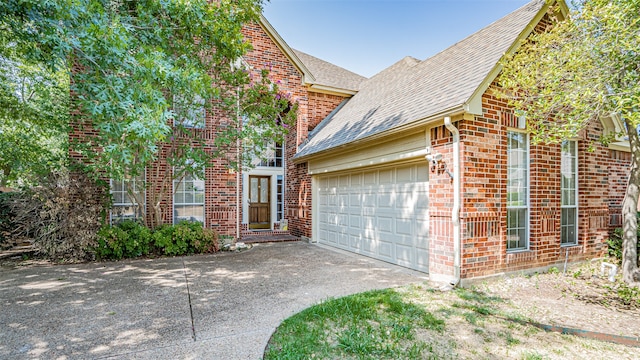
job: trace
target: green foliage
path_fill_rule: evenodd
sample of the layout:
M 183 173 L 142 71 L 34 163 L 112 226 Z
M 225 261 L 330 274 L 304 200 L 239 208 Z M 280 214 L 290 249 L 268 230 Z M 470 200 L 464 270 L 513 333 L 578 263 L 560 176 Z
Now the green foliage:
M 152 235 L 150 230 L 142 224 L 130 220 L 126 220 L 114 226 L 103 226 L 98 233 L 98 245 L 95 249 L 97 259 L 115 259 L 130 258 L 148 255 L 151 250 Z
M 10 203 L 13 196 L 15 196 L 15 193 L 6 193 L 0 192 L 0 249 L 2 249 L 10 247 L 9 241 L 10 237 L 11 229 L 15 226 L 12 221 L 14 216 L 11 211 Z
M 153 235 L 154 244 L 163 254 L 173 256 L 178 255 L 215 252 L 219 250 L 219 246 L 217 233 L 210 229 L 204 229 L 201 223 L 194 222 L 183 221 L 175 225 L 163 225 L 157 228 Z
M 608 248 L 608 252 L 609 256 L 617 260 L 618 264 L 622 263 L 623 251 L 623 228 L 617 228 L 610 234 L 610 238 L 607 240 Z M 638 258 L 638 261 L 640 261 L 640 242 L 636 242 Z M 637 232 L 637 237 L 640 238 L 640 228 Z
M 430 345 L 416 339 L 416 331 L 430 331 L 443 332 L 444 321 L 436 318 L 422 307 L 408 302 L 396 291 L 390 289 L 367 292 L 341 298 L 328 300 L 305 310 L 284 321 L 273 336 L 265 354 L 265 359 L 340 358 L 383 359 L 409 359 L 438 358 Z
M 55 156 L 68 145 L 58 136 L 66 133 L 69 122 L 75 130 L 94 130 L 91 139 L 71 137 L 70 149 L 84 158 L 81 165 L 89 174 L 118 180 L 142 174 L 160 155 L 161 148 L 168 164 L 166 172 L 156 174 L 161 182 L 171 184 L 173 180 L 180 181 L 189 173 L 203 179 L 204 169 L 221 160 L 231 168 L 249 167 L 253 158 L 263 157 L 270 142 L 282 142 L 297 117 L 297 103 L 269 77 L 270 64 L 247 64 L 242 57 L 252 48 L 241 31 L 245 24 L 259 21 L 263 0 L 167 0 L 104 1 L 100 0 L 7 0 L 0 2 L 0 65 L 10 64 L 17 75 L 0 77 L 0 104 L 13 104 L 2 118 L 7 124 L 0 132 L 0 181 L 35 163 L 60 165 Z M 147 202 L 159 205 L 171 195 L 171 186 L 164 186 L 161 191 L 151 191 Z M 35 95 L 28 104 L 15 90 L 36 87 Z M 161 223 L 160 207 L 150 206 L 152 227 Z M 205 113 L 213 111 L 221 121 L 205 124 Z M 23 116 L 17 116 L 16 105 L 26 109 Z M 45 160 L 32 155 L 51 153 Z M 51 107 L 49 112 L 34 111 Z M 205 131 L 193 125 L 205 125 Z M 74 116 L 69 120 L 69 107 Z M 35 120 L 24 123 L 23 118 Z
M 507 54 L 502 62 L 503 70 L 500 79 L 499 93 L 510 101 L 511 105 L 525 113 L 527 118 L 527 128 L 532 136 L 532 141 L 548 143 L 573 138 L 592 121 L 618 114 L 632 125 L 629 129 L 635 129 L 640 123 L 640 115 L 637 108 L 640 97 L 640 73 L 637 68 L 640 58 L 640 40 L 637 35 L 640 30 L 640 22 L 637 15 L 640 11 L 640 0 L 580 0 L 568 19 L 562 21 L 559 7 L 551 8 L 549 13 L 554 24 L 544 31 L 532 34 L 514 53 Z
M 636 234 L 638 225 L 635 220 L 639 194 L 637 188 L 640 184 L 640 138 L 637 133 L 640 123 L 640 37 L 640 0 L 578 0 L 565 20 L 562 6 L 552 5 L 548 13 L 552 23 L 549 28 L 536 30 L 511 53 L 506 54 L 503 60 L 497 95 L 508 100 L 510 105 L 527 117 L 527 130 L 531 136 L 532 143 L 557 143 L 580 136 L 591 142 L 599 140 L 605 145 L 613 141 L 628 142 L 631 153 L 629 183 L 623 203 L 624 251 L 622 270 L 624 280 L 629 283 L 637 282 L 640 277 L 636 255 L 637 239 Z M 616 126 L 608 126 L 608 133 L 596 134 L 583 132 L 589 125 L 598 121 L 602 121 Z
M 112 226 L 108 225 L 103 226 L 98 235 L 98 245 L 94 250 L 98 259 L 109 259 L 118 260 L 124 258 L 133 258 L 150 254 L 174 256 L 215 252 L 219 250 L 219 246 L 217 233 L 211 229 L 204 229 L 201 223 L 184 221 L 174 225 L 165 224 L 158 227 L 153 231 L 136 221 L 127 220 Z
M 54 73 L 39 65 L 30 64 L 24 59 L 17 58 L 10 43 L 2 50 L 4 44 L 0 34 L 0 70 L 0 186 L 14 186 L 34 181 L 38 176 L 42 176 L 62 166 L 65 161 L 69 112 L 69 82 L 62 72 Z

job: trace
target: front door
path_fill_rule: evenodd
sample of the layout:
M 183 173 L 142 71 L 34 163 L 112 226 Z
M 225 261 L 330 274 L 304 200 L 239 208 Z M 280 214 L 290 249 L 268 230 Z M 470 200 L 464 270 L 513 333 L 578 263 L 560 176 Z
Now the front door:
M 249 176 L 249 229 L 270 229 L 270 176 Z

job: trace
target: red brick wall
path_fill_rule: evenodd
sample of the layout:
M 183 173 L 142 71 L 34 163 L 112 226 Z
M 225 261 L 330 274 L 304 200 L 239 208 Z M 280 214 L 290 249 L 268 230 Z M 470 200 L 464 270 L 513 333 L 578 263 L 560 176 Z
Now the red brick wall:
M 451 221 L 451 214 L 453 203 L 453 183 L 451 178 L 445 170 L 454 171 L 451 165 L 452 157 L 452 135 L 443 125 L 432 129 L 430 134 L 432 151 L 443 155 L 442 161 L 436 165 L 430 164 L 429 179 L 429 227 L 430 231 L 429 238 L 429 273 L 433 275 L 453 276 L 454 253 L 453 248 L 453 225 Z M 449 167 L 445 169 L 445 164 Z
M 603 255 L 609 227 L 609 208 L 620 203 L 618 193 L 622 186 L 621 180 L 627 160 L 611 161 L 611 151 L 596 141 L 603 130 L 600 122 L 594 122 L 580 134 L 578 141 L 578 175 L 579 199 L 578 206 L 579 226 L 578 246 L 560 247 L 560 145 L 530 144 L 530 250 L 518 252 L 506 252 L 506 182 L 507 176 L 506 131 L 517 126 L 516 118 L 505 102 L 494 97 L 489 89 L 483 96 L 483 115 L 475 117 L 474 121 L 462 120 L 456 124 L 461 131 L 463 202 L 461 215 L 463 245 L 462 278 L 470 278 L 504 272 L 562 264 L 568 254 L 570 263 Z M 430 208 L 433 212 L 437 203 L 432 200 Z M 616 184 L 615 190 L 610 184 Z
M 306 164 L 296 165 L 291 160 L 297 152 L 298 146 L 307 138 L 309 120 L 308 115 L 310 104 L 309 95 L 306 87 L 302 85 L 302 75 L 258 24 L 254 24 L 245 27 L 244 32 L 248 39 L 251 39 L 254 49 L 245 56 L 245 60 L 255 68 L 267 68 L 271 70 L 270 75 L 271 80 L 277 83 L 282 92 L 291 96 L 291 101 L 298 103 L 298 116 L 296 125 L 287 136 L 285 144 L 285 192 L 284 217 L 288 219 L 290 232 L 297 236 L 311 236 L 311 195 L 310 178 L 306 170 Z
M 308 130 L 311 131 L 337 107 L 346 97 L 343 96 L 313 92 L 309 92 L 309 115 Z
M 609 177 L 608 186 L 609 192 L 608 199 L 610 232 L 611 231 L 616 228 L 622 226 L 622 218 L 621 211 L 622 203 L 628 182 L 629 170 L 629 166 L 631 159 L 631 153 L 627 152 L 612 150 L 610 153 L 608 165 Z

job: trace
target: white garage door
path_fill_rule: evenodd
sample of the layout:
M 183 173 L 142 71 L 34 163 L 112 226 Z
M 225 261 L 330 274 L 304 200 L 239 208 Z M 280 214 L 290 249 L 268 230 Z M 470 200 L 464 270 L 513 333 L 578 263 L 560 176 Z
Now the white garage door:
M 320 243 L 368 256 L 395 264 L 428 273 L 428 163 L 392 166 L 379 169 L 365 170 L 330 176 L 317 176 L 318 211 L 317 216 L 317 238 Z

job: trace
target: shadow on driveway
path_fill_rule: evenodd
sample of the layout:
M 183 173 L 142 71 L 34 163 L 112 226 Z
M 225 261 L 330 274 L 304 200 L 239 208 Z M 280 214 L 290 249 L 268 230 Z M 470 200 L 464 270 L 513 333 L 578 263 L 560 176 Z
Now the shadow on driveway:
M 212 255 L 57 266 L 21 268 L 0 271 L 0 358 L 23 359 L 126 358 L 149 359 L 260 359 L 271 334 L 283 319 L 322 300 L 368 290 L 392 287 L 426 281 L 426 275 L 365 258 L 335 251 L 301 242 L 261 244 L 244 253 L 221 253 Z

